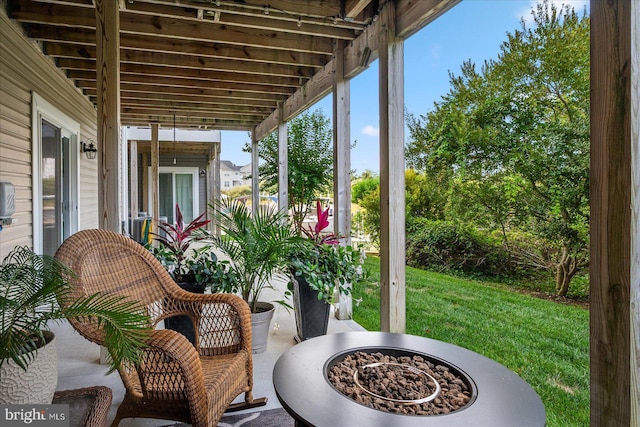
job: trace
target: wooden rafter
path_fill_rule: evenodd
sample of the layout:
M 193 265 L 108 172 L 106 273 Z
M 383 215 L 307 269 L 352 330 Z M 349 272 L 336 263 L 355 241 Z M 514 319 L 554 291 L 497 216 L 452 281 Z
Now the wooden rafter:
M 119 1 L 120 81 L 121 123 L 126 126 L 144 125 L 156 120 L 162 127 L 172 123 L 174 111 L 178 127 L 256 130 L 259 139 L 277 126 L 277 105 L 281 103 L 286 120 L 330 92 L 334 73 L 333 53 L 337 42 L 344 43 L 344 71 L 347 78 L 353 77 L 377 58 L 376 34 L 378 30 L 377 16 L 384 2 L 369 0 L 158 0 Z M 96 25 L 94 0 L 5 0 L 9 16 L 23 24 L 26 34 L 40 42 L 43 50 L 92 102 L 96 102 Z M 455 4 L 459 0 L 397 0 L 399 30 L 407 33 L 421 26 Z

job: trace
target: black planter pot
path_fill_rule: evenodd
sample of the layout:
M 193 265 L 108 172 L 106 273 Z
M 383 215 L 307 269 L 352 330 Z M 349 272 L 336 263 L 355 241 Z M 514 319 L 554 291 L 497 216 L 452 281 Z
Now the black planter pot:
M 195 331 L 193 322 L 189 316 L 180 315 L 168 318 L 164 320 L 165 328 L 176 331 L 182 334 L 195 346 Z M 205 285 L 201 285 L 193 282 L 181 282 L 177 283 L 181 288 L 187 291 L 200 294 L 203 294 L 205 290 Z
M 297 334 L 294 338 L 298 342 L 326 334 L 329 320 L 330 305 L 322 299 L 317 299 L 318 291 L 311 289 L 305 279 L 297 276 L 293 283 L 293 293 L 294 309 L 296 320 Z

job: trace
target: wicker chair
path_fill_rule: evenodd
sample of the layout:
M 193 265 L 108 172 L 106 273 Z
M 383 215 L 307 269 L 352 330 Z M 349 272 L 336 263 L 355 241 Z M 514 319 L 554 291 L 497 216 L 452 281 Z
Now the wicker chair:
M 155 327 L 163 319 L 177 315 L 185 315 L 193 320 L 196 337 L 197 348 L 178 332 L 156 328 L 151 335 L 140 366 L 123 365 L 118 370 L 127 392 L 111 426 L 117 426 L 122 418 L 132 417 L 166 419 L 190 423 L 194 426 L 216 426 L 225 411 L 239 410 L 266 404 L 266 398 L 252 399 L 253 376 L 250 309 L 240 297 L 228 294 L 196 294 L 181 290 L 151 253 L 134 241 L 116 233 L 104 230 L 84 230 L 73 235 L 62 244 L 55 256 L 76 274 L 74 295 L 80 296 L 103 292 L 125 295 L 144 304 Z M 91 322 L 72 320 L 72 325 L 83 337 L 101 345 L 103 333 Z M 245 392 L 244 402 L 230 405 L 233 399 Z

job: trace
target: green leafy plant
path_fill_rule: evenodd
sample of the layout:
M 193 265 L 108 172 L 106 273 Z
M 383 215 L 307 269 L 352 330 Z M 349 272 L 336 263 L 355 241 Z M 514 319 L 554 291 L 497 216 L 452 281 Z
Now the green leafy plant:
M 229 288 L 231 279 L 226 274 L 229 270 L 229 264 L 218 260 L 215 254 L 206 246 L 199 248 L 193 248 L 192 244 L 198 241 L 202 241 L 208 237 L 202 230 L 211 220 L 203 220 L 204 212 L 185 226 L 179 205 L 176 203 L 176 224 L 160 223 L 158 227 L 163 233 L 154 234 L 156 240 L 160 245 L 156 247 L 147 244 L 147 247 L 161 263 L 177 283 L 195 283 L 209 287 L 214 291 L 223 290 Z
M 111 355 L 110 372 L 117 368 L 123 361 L 138 363 L 150 329 L 151 322 L 144 308 L 124 297 L 97 293 L 82 298 L 72 299 L 70 283 L 76 278 L 69 269 L 52 257 L 37 255 L 27 247 L 19 246 L 7 255 L 0 266 L 0 366 L 10 359 L 25 370 L 34 358 L 38 348 L 44 345 L 43 330 L 48 330 L 48 321 L 65 319 L 88 318 L 94 320 L 98 326 L 103 328 L 105 335 L 105 343 Z
M 249 305 L 252 312 L 256 312 L 257 303 L 263 290 L 271 287 L 270 281 L 276 272 L 285 269 L 288 260 L 287 256 L 294 247 L 300 244 L 303 239 L 296 237 L 292 229 L 285 224 L 286 215 L 271 206 L 261 206 L 256 211 L 252 212 L 242 203 L 228 199 L 223 199 L 209 206 L 215 217 L 222 232 L 221 236 L 212 236 L 213 243 L 231 260 L 230 269 L 233 273 L 235 282 L 232 291 L 239 292 L 242 297 Z
M 364 253 L 350 246 L 340 246 L 340 237 L 332 233 L 322 232 L 328 225 L 329 208 L 323 210 L 319 201 L 317 203 L 318 220 L 314 228 L 302 229 L 307 238 L 303 240 L 303 244 L 296 247 L 290 255 L 290 262 L 289 267 L 291 275 L 295 279 L 303 278 L 313 290 L 318 292 L 317 297 L 330 303 L 337 287 L 340 293 L 346 294 L 350 292 L 348 285 L 366 280 L 367 275 L 362 266 L 364 262 Z M 289 290 L 293 289 L 293 282 L 289 282 Z

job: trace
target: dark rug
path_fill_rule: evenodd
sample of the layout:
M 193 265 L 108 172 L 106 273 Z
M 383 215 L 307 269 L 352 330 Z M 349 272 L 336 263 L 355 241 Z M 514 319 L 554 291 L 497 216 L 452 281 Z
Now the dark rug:
M 270 410 L 239 414 L 231 414 L 223 416 L 218 426 L 219 427 L 294 427 L 294 421 L 288 413 L 282 408 Z M 188 424 L 180 423 L 167 426 L 168 427 L 185 427 L 190 425 Z

